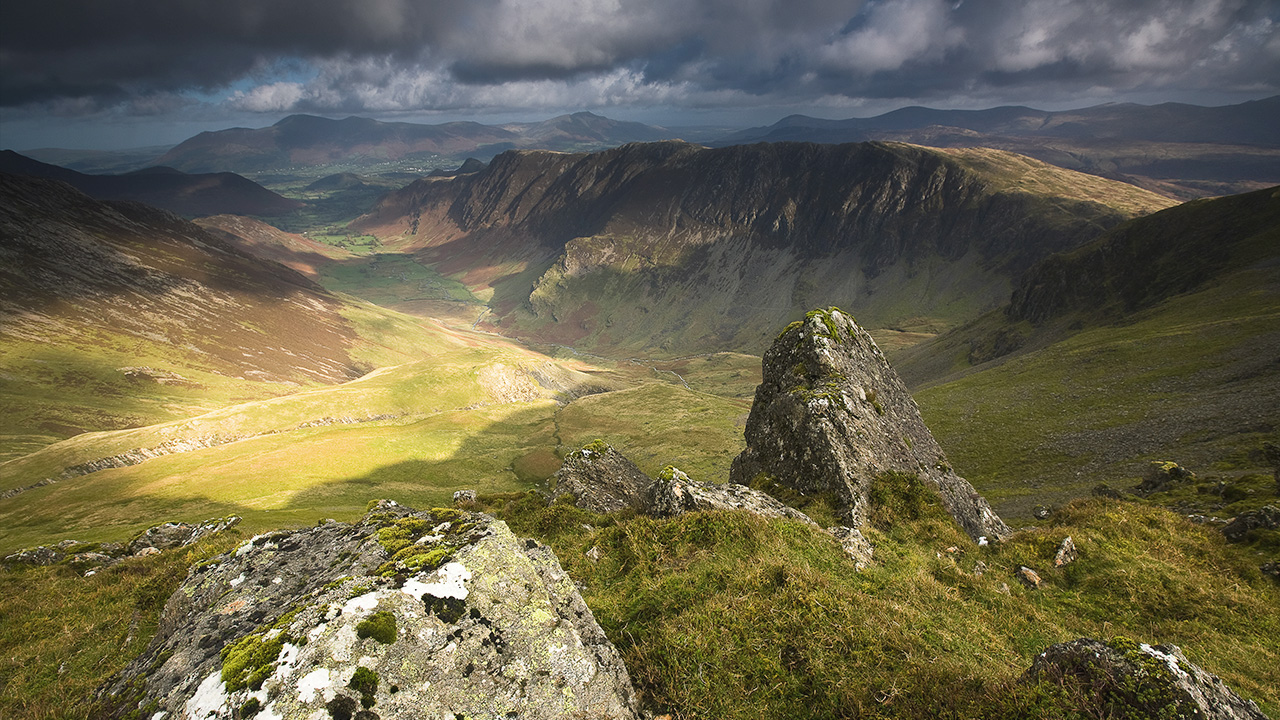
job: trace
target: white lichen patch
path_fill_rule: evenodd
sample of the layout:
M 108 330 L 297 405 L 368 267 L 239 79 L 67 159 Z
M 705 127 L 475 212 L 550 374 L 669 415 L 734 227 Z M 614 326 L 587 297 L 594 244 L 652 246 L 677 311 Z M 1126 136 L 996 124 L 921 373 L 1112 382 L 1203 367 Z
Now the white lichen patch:
M 469 593 L 464 583 L 472 579 L 472 573 L 464 566 L 457 562 L 450 562 L 434 572 L 431 577 L 439 578 L 431 582 L 423 582 L 417 576 L 407 581 L 401 589 L 404 594 L 419 600 L 426 594 L 439 598 L 451 598 L 465 601 Z
M 305 704 L 313 701 L 319 692 L 330 687 L 330 672 L 328 668 L 317 668 L 299 680 L 298 687 L 298 700 Z
M 273 677 L 282 680 L 290 675 L 297 663 L 300 647 L 296 645 L 285 642 L 277 659 L 277 665 Z
M 380 591 L 373 591 L 356 597 L 347 601 L 342 610 L 342 615 L 366 615 L 376 607 L 380 598 Z
M 254 720 L 284 720 L 282 716 L 277 712 L 274 703 L 270 703 L 263 708 L 254 718 Z
M 1177 657 L 1169 653 L 1163 652 L 1146 643 L 1142 643 L 1139 648 L 1146 653 L 1165 663 L 1169 670 L 1178 677 L 1183 678 L 1189 678 L 1188 673 L 1181 668 Z
M 246 578 L 244 573 L 242 572 L 239 576 L 228 582 L 232 587 L 236 587 L 245 581 Z
M 228 697 L 225 691 L 225 686 L 221 679 L 221 671 L 219 667 L 202 682 L 193 695 L 185 704 L 185 713 L 186 717 L 196 720 L 218 715 L 219 711 L 227 706 Z

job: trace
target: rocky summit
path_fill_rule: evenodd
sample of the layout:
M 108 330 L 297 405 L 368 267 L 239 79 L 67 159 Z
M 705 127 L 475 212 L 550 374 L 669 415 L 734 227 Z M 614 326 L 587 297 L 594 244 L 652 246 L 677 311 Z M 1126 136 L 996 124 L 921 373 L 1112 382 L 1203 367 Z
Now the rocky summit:
M 964 478 L 956 474 L 921 418 L 915 402 L 870 335 L 843 311 L 833 308 L 809 312 L 804 320 L 790 324 L 766 352 L 763 362 L 763 382 L 758 386 L 745 431 L 747 448 L 732 462 L 730 481 L 755 486 L 764 477 L 808 495 L 828 493 L 847 525 L 857 528 L 866 520 L 865 510 L 870 489 L 880 475 L 890 472 L 913 474 L 938 491 L 947 510 L 971 537 L 1005 538 L 1011 531 Z
M 143 717 L 374 720 L 381 718 L 637 718 L 636 698 L 625 667 L 552 551 L 535 541 L 517 539 L 504 523 L 482 514 L 446 508 L 421 512 L 381 500 L 356 524 L 326 521 L 310 529 L 254 537 L 235 551 L 195 568 L 165 607 L 157 634 L 146 652 L 99 690 L 91 718 Z

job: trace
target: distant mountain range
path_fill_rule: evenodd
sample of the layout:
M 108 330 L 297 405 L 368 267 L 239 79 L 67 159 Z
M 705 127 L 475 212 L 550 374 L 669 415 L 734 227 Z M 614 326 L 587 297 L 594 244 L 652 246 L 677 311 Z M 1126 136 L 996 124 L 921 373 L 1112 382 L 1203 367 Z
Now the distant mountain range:
M 189 172 L 246 172 L 285 171 L 291 168 L 339 163 L 420 160 L 474 156 L 488 158 L 508 149 L 532 147 L 551 150 L 575 150 L 598 149 L 638 141 L 651 141 L 676 137 L 670 130 L 634 122 L 615 121 L 585 111 L 540 122 L 493 126 L 470 122 L 454 122 L 436 125 L 378 121 L 357 117 L 335 120 L 305 115 L 288 116 L 270 127 L 255 129 L 238 128 L 202 133 L 175 146 L 156 162 Z
M 237 128 L 201 133 L 169 149 L 113 153 L 46 149 L 29 152 L 36 159 L 88 172 L 114 172 L 157 164 L 190 173 L 226 172 L 279 175 L 352 172 L 410 177 L 456 168 L 465 158 L 489 159 L 508 149 L 539 149 L 566 152 L 596 151 L 634 142 L 682 139 L 715 147 L 762 142 L 800 141 L 833 144 L 873 140 L 906 142 L 933 147 L 988 147 L 1020 153 L 1063 167 L 1126 182 L 1181 199 L 1236 193 L 1280 183 L 1280 96 L 1220 108 L 1173 103 L 1156 105 L 1110 104 L 1068 111 L 1047 111 L 1015 106 L 976 110 L 938 110 L 921 107 L 905 108 L 874 117 L 831 120 L 793 114 L 769 126 L 740 130 L 705 128 L 668 128 L 610 119 L 585 111 L 537 122 L 485 125 L 471 121 L 431 125 L 350 117 L 339 120 L 295 114 L 263 129 Z
M 1280 146 L 1280 95 L 1267 99 L 1220 107 L 1207 107 L 1176 103 L 1148 106 L 1133 104 L 1107 104 L 1076 110 L 1053 112 L 1018 106 L 1011 106 L 980 110 L 938 110 L 921 107 L 907 107 L 874 117 L 827 120 L 800 115 L 792 115 L 766 127 L 748 129 L 731 135 L 713 144 L 720 145 L 765 141 L 855 142 L 876 139 L 876 133 L 916 131 L 931 127 L 964 130 L 990 135 L 1048 137 L 1097 140 L 1227 144 L 1275 148 Z
M 1280 96 L 1223 107 L 1205 107 L 1175 103 L 1155 105 L 1111 104 L 1054 113 L 1025 107 L 1004 107 L 972 111 L 908 107 L 875 117 L 828 120 L 794 114 L 770 126 L 738 131 L 711 144 L 717 146 L 757 142 L 801 141 L 827 143 L 893 140 L 938 147 L 990 147 L 1016 152 L 1064 167 L 1121 180 L 1183 198 L 1237 192 L 1280 183 Z
M 119 175 L 91 175 L 37 161 L 9 150 L 0 151 L 0 172 L 62 181 L 99 200 L 129 200 L 146 204 L 190 217 L 227 213 L 241 215 L 270 216 L 281 215 L 302 207 L 303 203 L 282 196 L 234 173 L 187 174 L 168 167 L 153 167 Z

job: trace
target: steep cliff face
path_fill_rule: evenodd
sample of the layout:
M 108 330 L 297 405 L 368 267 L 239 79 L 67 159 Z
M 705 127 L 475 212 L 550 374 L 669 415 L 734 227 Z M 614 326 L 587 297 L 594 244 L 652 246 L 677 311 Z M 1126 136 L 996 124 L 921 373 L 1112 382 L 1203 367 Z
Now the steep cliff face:
M 353 226 L 360 231 L 399 237 L 447 272 L 463 273 L 473 287 L 492 288 L 496 323 L 503 331 L 531 338 L 612 347 L 648 347 L 663 339 L 674 346 L 757 347 L 774 327 L 814 304 L 842 302 L 877 327 L 924 316 L 953 322 L 994 306 L 1007 297 L 1011 280 L 1046 254 L 1078 246 L 1137 212 L 1165 207 L 1167 201 L 1116 183 L 1117 194 L 1140 199 L 1121 210 L 1097 200 L 1106 193 L 1047 190 L 986 171 L 945 152 L 899 144 L 868 143 L 834 146 L 788 143 L 709 149 L 678 142 L 630 145 L 597 154 L 513 152 L 498 156 L 486 171 L 459 178 L 422 180 L 390 196 Z M 1019 171 L 1030 177 L 1067 173 L 1042 165 L 1026 165 Z

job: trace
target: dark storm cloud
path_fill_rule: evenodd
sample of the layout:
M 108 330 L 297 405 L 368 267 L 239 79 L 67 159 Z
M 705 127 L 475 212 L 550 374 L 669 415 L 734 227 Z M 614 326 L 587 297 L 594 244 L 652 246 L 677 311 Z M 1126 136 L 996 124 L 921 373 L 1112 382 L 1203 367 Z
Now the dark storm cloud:
M 36 2 L 6 3 L 4 23 L 0 25 L 0 74 L 5 104 L 13 105 L 65 96 L 92 95 L 110 98 L 138 92 L 221 88 L 283 58 L 377 54 L 412 59 L 437 44 L 440 34 L 455 31 L 461 8 L 481 8 L 484 0 L 40 0 Z
M 747 0 L 52 0 L 7 5 L 0 35 L 0 88 L 5 106 L 55 100 L 68 108 L 121 104 L 163 108 L 174 93 L 246 87 L 230 99 L 233 106 L 250 111 L 561 107 L 642 104 L 730 106 L 736 103 L 802 101 L 819 98 L 995 96 L 1012 89 L 1047 97 L 1078 92 L 1173 88 L 1275 92 L 1280 74 L 1280 5 L 1270 0 Z M 281 72 L 292 63 L 306 73 Z

